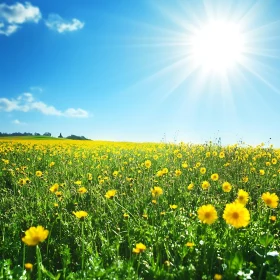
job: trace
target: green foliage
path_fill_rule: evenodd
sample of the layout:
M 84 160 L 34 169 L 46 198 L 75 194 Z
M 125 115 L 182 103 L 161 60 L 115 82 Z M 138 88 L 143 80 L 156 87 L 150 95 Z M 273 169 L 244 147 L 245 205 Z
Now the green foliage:
M 203 145 L 181 144 L 177 145 L 155 144 L 112 143 L 105 142 L 53 140 L 49 141 L 24 140 L 20 141 L 3 140 L 0 144 L 0 187 L 1 191 L 0 204 L 0 279 L 184 279 L 213 279 L 215 274 L 220 274 L 225 279 L 246 279 L 247 275 L 251 274 L 252 279 L 279 279 L 280 271 L 279 256 L 268 252 L 279 252 L 280 240 L 279 206 L 275 208 L 268 207 L 260 197 L 266 192 L 279 194 L 280 176 L 280 151 L 260 146 L 255 148 L 234 146 L 224 147 L 211 144 Z M 223 215 L 226 204 L 234 202 L 240 188 L 249 193 L 249 200 L 246 206 L 250 214 L 250 223 L 247 227 L 234 228 L 226 223 Z M 22 238 L 30 227 L 42 226 L 49 231 L 48 238 L 37 247 L 23 245 Z M 211 225 L 201 223 L 197 214 L 198 207 L 211 203 L 217 211 L 218 219 Z M 163 189 L 163 194 L 153 197 L 151 191 L 156 185 Z M 79 219 L 72 212 L 82 211 L 89 213 L 86 217 Z M 139 253 L 132 252 L 140 242 L 147 248 Z M 229 182 L 232 187 L 231 192 L 224 192 L 222 186 L 224 182 Z M 210 188 L 204 191 L 201 186 L 203 181 L 209 181 Z M 116 194 L 109 198 L 105 197 L 108 190 L 116 190 Z M 33 263 L 33 270 L 29 271 L 24 267 L 24 263 Z M 217 181 L 210 180 L 213 173 L 220 175 Z M 205 173 L 200 171 L 201 166 L 207 168 Z M 264 175 L 260 175 L 259 170 L 264 170 Z M 169 170 L 165 173 L 161 171 L 165 168 Z M 193 188 L 188 187 L 193 182 Z

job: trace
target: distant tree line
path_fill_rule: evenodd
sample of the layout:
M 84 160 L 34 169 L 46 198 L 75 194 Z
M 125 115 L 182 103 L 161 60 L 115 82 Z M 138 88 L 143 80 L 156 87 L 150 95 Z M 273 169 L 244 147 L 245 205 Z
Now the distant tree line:
M 40 133 L 35 132 L 34 134 L 26 132 L 22 133 L 18 132 L 10 133 L 4 133 L 0 132 L 0 137 L 20 136 L 45 136 L 50 137 L 52 136 L 50 132 L 45 132 L 45 133 L 41 135 Z M 83 136 L 70 135 L 70 136 L 65 137 L 66 139 L 81 140 L 90 140 Z M 60 132 L 60 136 L 59 134 L 58 138 L 64 138 Z

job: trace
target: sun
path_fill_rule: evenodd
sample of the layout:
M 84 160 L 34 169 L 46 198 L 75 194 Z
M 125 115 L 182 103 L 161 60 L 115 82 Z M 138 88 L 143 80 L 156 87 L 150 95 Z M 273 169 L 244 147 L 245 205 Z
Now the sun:
M 214 72 L 224 72 L 238 64 L 242 62 L 242 55 L 244 51 L 244 39 L 242 34 L 238 25 L 233 23 L 221 21 L 212 21 L 197 29 L 196 30 L 191 38 L 191 53 L 194 64 L 198 67 L 202 67 L 204 70 Z

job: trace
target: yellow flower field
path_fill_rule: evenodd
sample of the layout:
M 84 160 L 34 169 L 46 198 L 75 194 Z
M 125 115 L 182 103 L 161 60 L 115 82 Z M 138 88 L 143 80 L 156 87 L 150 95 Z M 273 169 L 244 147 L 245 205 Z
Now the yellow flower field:
M 280 150 L 260 145 L 256 147 L 235 145 L 223 147 L 210 142 L 204 145 L 151 143 L 125 143 L 94 141 L 50 140 L 8 140 L 0 140 L 0 186 L 1 190 L 0 233 L 1 242 L 0 279 L 280 279 L 280 262 L 279 258 L 280 244 L 279 200 L 280 190 Z

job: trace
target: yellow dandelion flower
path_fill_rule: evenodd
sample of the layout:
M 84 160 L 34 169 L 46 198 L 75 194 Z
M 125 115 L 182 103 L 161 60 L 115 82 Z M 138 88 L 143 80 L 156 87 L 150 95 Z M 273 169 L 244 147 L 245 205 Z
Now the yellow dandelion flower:
M 201 174 L 205 174 L 206 173 L 206 169 L 207 168 L 204 167 L 200 168 L 200 172 Z
M 181 170 L 176 170 L 175 172 L 175 176 L 177 176 L 177 177 L 181 175 L 182 171 L 181 173 Z
M 152 164 L 150 160 L 146 160 L 144 164 L 146 168 L 150 168 Z
M 226 192 L 230 192 L 232 188 L 231 184 L 228 182 L 224 182 L 222 186 L 223 191 Z
M 79 219 L 86 218 L 84 217 L 88 216 L 88 213 L 85 211 L 80 211 L 74 212 L 73 210 L 73 214 Z
M 206 157 L 210 157 L 211 155 L 211 153 L 210 152 L 206 152 Z
M 247 183 L 249 179 L 246 175 L 245 177 L 242 178 L 242 182 L 245 183 Z
M 139 254 L 140 253 L 144 252 L 146 250 L 146 246 L 142 243 L 137 243 L 135 248 L 133 248 L 133 253 Z
M 271 162 L 273 165 L 277 164 L 277 159 L 275 158 L 274 157 L 271 161 Z
M 82 187 L 78 189 L 78 193 L 83 194 L 87 192 L 87 189 L 84 187 Z
M 60 184 L 56 183 L 51 187 L 48 189 L 53 193 L 57 192 L 59 187 L 59 185 Z
M 192 183 L 190 183 L 187 188 L 188 190 L 192 190 L 194 188 L 194 184 Z
M 265 172 L 262 168 L 260 171 L 259 169 L 259 173 L 262 177 L 265 173 Z
M 219 154 L 219 158 L 224 158 L 225 157 L 225 153 L 224 152 L 220 152 Z
M 246 205 L 249 199 L 249 193 L 243 190 L 244 189 L 239 189 L 238 192 L 238 196 L 235 202 L 242 204 L 242 205 Z
M 201 222 L 209 224 L 209 225 L 213 223 L 218 219 L 217 212 L 214 206 L 210 204 L 206 205 L 204 205 L 199 208 L 197 212 L 198 213 L 198 217 Z
M 173 204 L 174 205 L 170 205 L 170 208 L 173 210 L 177 209 L 179 207 L 177 205 Z
M 27 184 L 26 179 L 20 179 L 18 183 L 19 183 L 20 186 L 22 186 L 26 184 L 26 182 Z
M 117 190 L 108 190 L 105 195 L 105 197 L 109 199 L 113 198 L 116 194 L 117 192 Z
M 270 220 L 273 222 L 275 222 L 277 218 L 275 217 L 277 216 L 270 216 Z
M 35 175 L 38 177 L 41 177 L 43 173 L 40 171 L 36 171 Z
M 157 204 L 157 201 L 156 200 L 152 200 L 153 205 L 154 204 Z
M 279 200 L 278 196 L 274 193 L 271 194 L 268 192 L 262 194 L 262 199 L 267 206 L 271 208 L 277 208 Z
M 129 216 L 129 214 L 125 213 L 123 215 L 124 218 L 128 218 Z
M 163 191 L 161 187 L 155 186 L 152 190 L 151 188 L 151 192 L 153 197 L 157 197 L 163 194 Z
M 184 162 L 183 164 L 182 162 L 182 168 L 187 168 L 188 166 L 188 164 Z
M 201 187 L 202 185 L 203 190 L 207 190 L 210 186 L 210 183 L 207 181 L 203 181 Z
M 192 242 L 188 242 L 184 245 L 188 247 L 193 247 L 195 244 Z
M 49 165 L 49 167 L 51 167 L 55 165 L 55 162 L 51 162 Z
M 143 214 L 142 217 L 146 219 L 148 219 L 148 215 L 147 214 Z
M 167 174 L 169 170 L 167 168 L 163 168 L 162 170 L 163 174 Z
M 238 203 L 232 203 L 226 205 L 223 215 L 223 217 L 227 224 L 229 224 L 235 227 L 236 228 L 245 227 L 249 224 L 250 220 L 250 214 L 248 210 L 242 204 Z
M 216 173 L 215 173 L 211 175 L 211 179 L 214 181 L 217 181 L 219 179 L 219 175 Z
M 79 180 L 73 183 L 77 185 L 80 186 L 81 186 L 82 182 Z
M 22 240 L 26 245 L 31 246 L 35 246 L 44 241 L 48 237 L 49 231 L 45 229 L 41 226 L 36 226 L 38 227 L 30 227 L 26 232 L 25 230 L 25 235 L 22 239 Z
M 218 274 L 215 274 L 214 276 L 214 280 L 221 280 L 222 279 L 222 275 Z
M 29 263 L 25 263 L 25 265 L 24 265 L 26 270 L 31 271 L 32 271 L 33 267 L 33 264 Z

